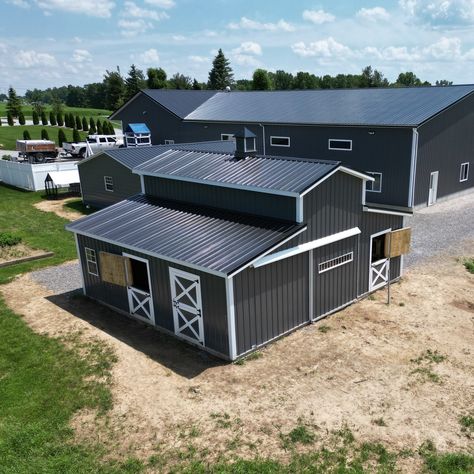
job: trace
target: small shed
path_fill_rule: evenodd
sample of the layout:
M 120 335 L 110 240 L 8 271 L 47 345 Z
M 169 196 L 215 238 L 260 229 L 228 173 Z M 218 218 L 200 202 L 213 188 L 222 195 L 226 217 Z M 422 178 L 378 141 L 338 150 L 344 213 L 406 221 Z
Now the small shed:
M 130 123 L 126 128 L 124 132 L 125 140 L 125 147 L 134 147 L 151 146 L 151 133 L 149 129 L 145 123 Z
M 78 169 L 73 169 L 75 170 L 53 171 L 48 173 L 45 179 L 45 187 L 46 195 L 51 198 L 57 198 L 60 193 L 74 195 L 80 195 L 80 181 Z

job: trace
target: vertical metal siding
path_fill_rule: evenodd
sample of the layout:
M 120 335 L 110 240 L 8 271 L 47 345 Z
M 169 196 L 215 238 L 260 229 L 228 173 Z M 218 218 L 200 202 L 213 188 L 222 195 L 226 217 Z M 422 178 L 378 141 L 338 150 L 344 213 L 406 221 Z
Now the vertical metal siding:
M 78 167 L 81 184 L 81 188 L 84 204 L 97 208 L 102 208 L 118 202 L 124 199 L 140 192 L 141 188 L 139 176 L 132 173 L 130 169 L 119 163 L 115 160 L 104 154 L 102 154 L 89 161 L 85 162 Z M 104 180 L 104 176 L 111 176 L 113 180 L 114 191 L 110 192 L 105 190 Z
M 308 278 L 309 264 L 308 253 L 305 253 L 258 268 L 248 268 L 234 277 L 234 292 L 236 327 L 237 353 L 242 354 L 264 343 L 285 333 L 309 320 L 308 295 Z
M 429 121 L 419 128 L 419 143 L 417 161 L 415 189 L 415 205 L 427 204 L 429 192 L 430 173 L 434 171 L 439 171 L 438 188 L 438 199 L 474 187 L 474 95 L 471 95 Z M 459 182 L 460 170 L 460 165 L 465 162 L 470 162 L 469 180 L 464 182 Z
M 174 333 L 174 328 L 169 271 L 170 266 L 200 276 L 204 328 L 206 347 L 225 355 L 229 355 L 226 293 L 225 280 L 219 277 L 195 270 L 182 265 L 172 264 L 166 261 L 90 238 L 78 235 L 78 242 L 81 255 L 86 293 L 89 296 L 128 313 L 129 309 L 127 292 L 126 288 L 102 282 L 100 278 L 88 274 L 85 261 L 84 246 L 95 250 L 99 261 L 99 252 L 104 251 L 121 255 L 124 252 L 144 258 L 149 261 L 155 320 L 155 325 Z
M 146 194 L 155 197 L 193 203 L 195 205 L 201 205 L 249 214 L 258 215 L 290 221 L 296 221 L 296 199 L 291 197 L 228 188 L 161 178 L 146 176 L 144 178 Z

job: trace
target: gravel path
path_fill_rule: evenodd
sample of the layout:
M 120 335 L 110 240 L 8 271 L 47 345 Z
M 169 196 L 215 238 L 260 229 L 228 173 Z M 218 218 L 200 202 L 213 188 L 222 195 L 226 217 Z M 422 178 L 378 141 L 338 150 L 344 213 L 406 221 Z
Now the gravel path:
M 406 218 L 405 225 L 412 227 L 413 231 L 411 253 L 407 255 L 404 262 L 407 267 L 411 267 L 426 259 L 441 253 L 451 252 L 455 255 L 463 256 L 463 241 L 474 239 L 474 192 L 467 195 L 454 199 L 439 203 L 431 207 L 424 208 L 416 212 L 414 217 Z
M 50 267 L 30 273 L 30 277 L 35 281 L 57 294 L 65 293 L 82 287 L 80 271 L 78 263 L 67 263 L 62 265 Z

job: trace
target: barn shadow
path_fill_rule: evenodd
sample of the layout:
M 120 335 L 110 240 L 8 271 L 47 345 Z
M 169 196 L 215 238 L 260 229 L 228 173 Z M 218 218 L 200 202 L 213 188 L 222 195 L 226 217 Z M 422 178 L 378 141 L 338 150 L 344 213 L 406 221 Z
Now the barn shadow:
M 141 352 L 153 360 L 179 375 L 191 379 L 197 376 L 206 370 L 226 364 L 226 362 L 176 339 L 169 335 L 160 332 L 150 326 L 116 312 L 84 296 L 80 290 L 75 290 L 68 292 L 46 297 L 46 299 L 75 317 L 81 319 L 118 340 Z

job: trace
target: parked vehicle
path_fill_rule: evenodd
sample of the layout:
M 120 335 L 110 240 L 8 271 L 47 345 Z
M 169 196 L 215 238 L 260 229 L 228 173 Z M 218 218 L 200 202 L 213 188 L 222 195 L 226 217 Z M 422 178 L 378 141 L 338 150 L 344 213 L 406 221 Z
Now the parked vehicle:
M 80 142 L 63 142 L 63 150 L 68 154 L 81 158 L 105 149 L 123 147 L 123 136 L 119 135 L 89 135 L 86 141 Z
M 51 159 L 56 159 L 58 155 L 58 151 L 54 142 L 49 140 L 16 140 L 16 149 L 19 153 L 19 157 L 26 159 L 31 163 L 42 163 Z

